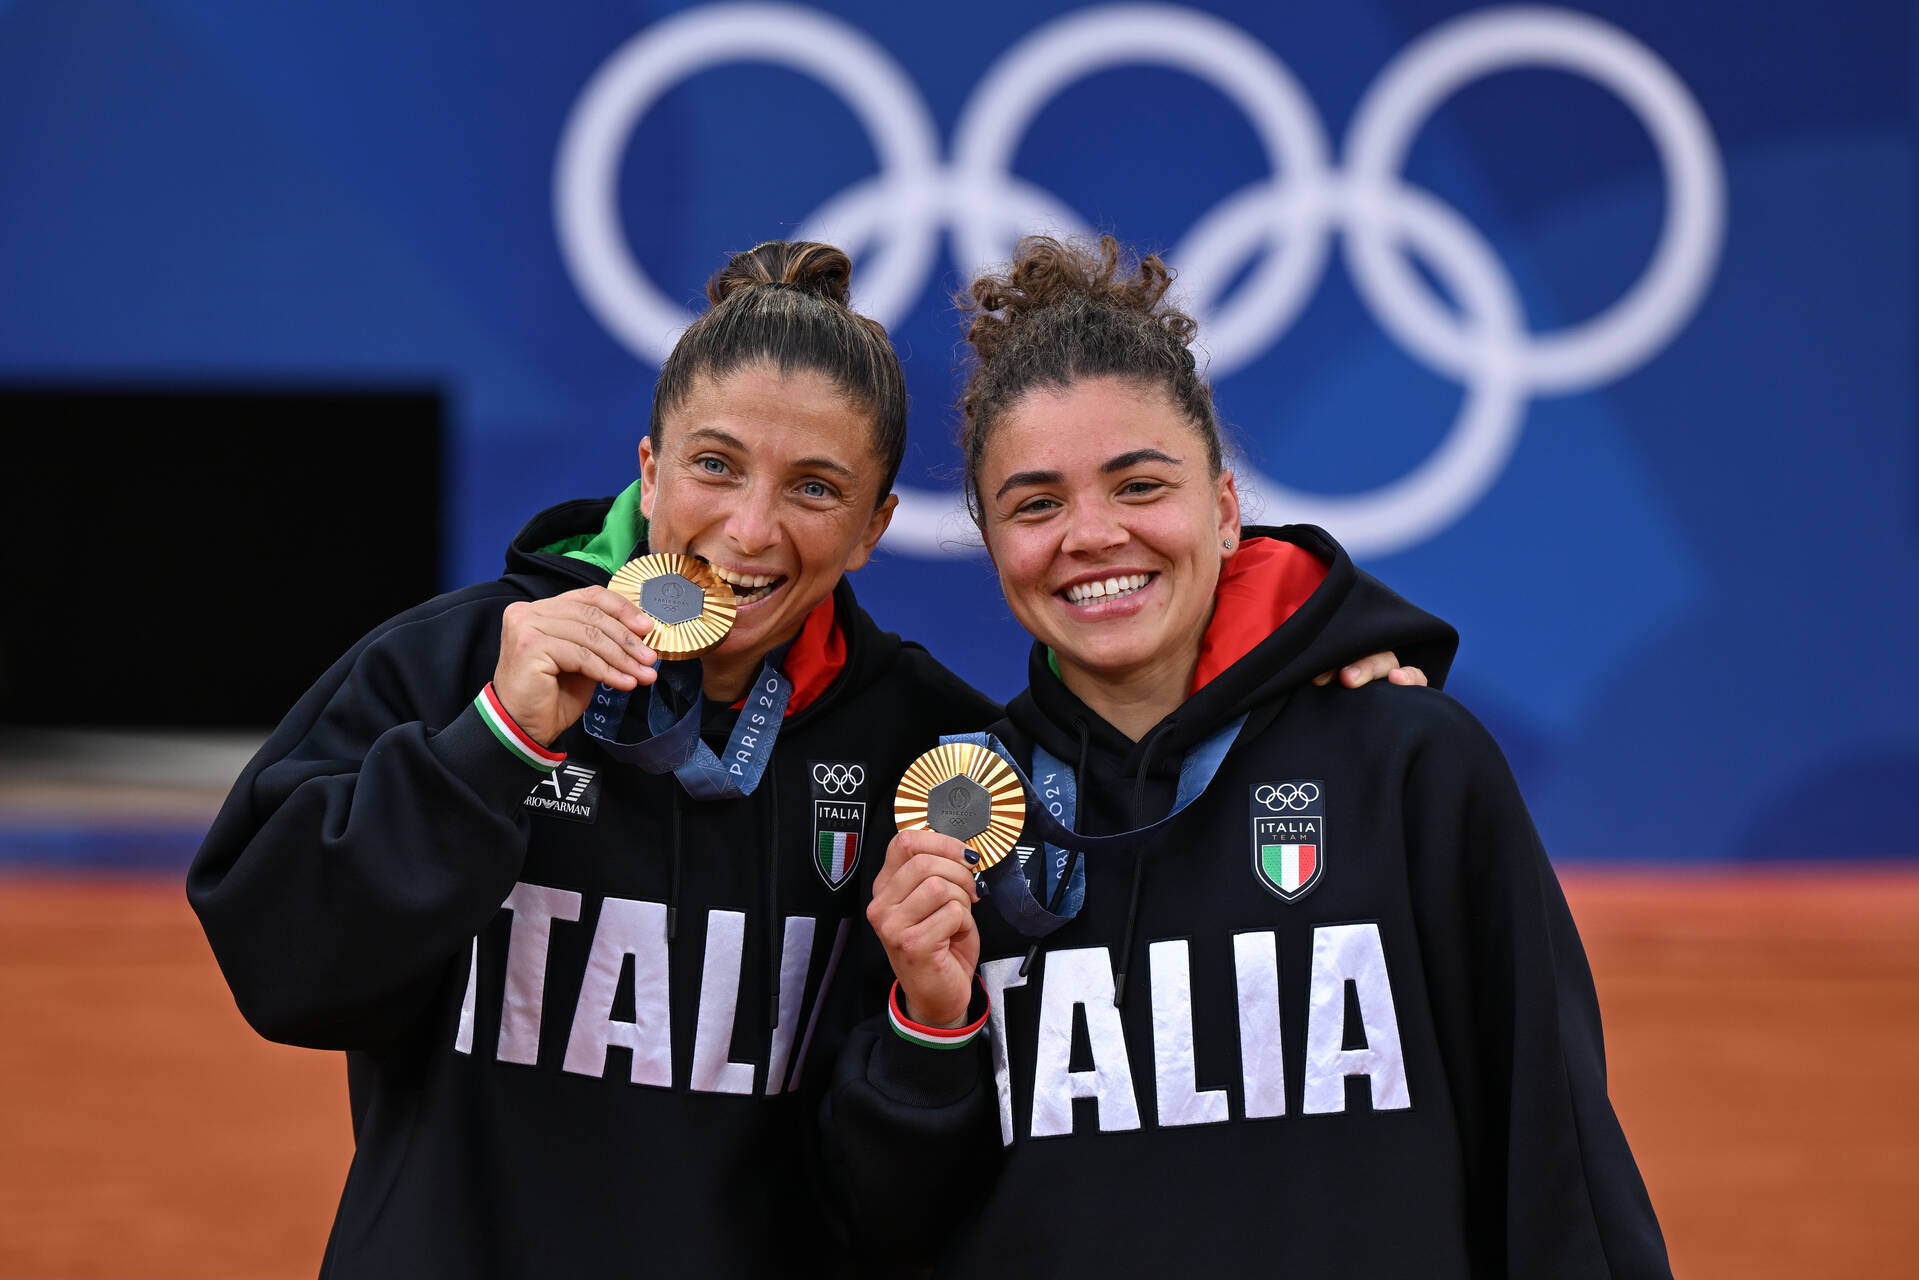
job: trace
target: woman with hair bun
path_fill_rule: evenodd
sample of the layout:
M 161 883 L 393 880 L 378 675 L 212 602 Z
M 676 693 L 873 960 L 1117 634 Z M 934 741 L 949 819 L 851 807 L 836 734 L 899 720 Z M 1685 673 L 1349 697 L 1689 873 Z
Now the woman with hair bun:
M 1348 695 L 1317 687 L 1312 677 L 1350 654 L 1394 645 L 1443 677 L 1455 637 L 1361 572 L 1329 535 L 1312 526 L 1244 527 L 1210 392 L 1190 350 L 1195 323 L 1164 301 L 1170 275 L 1159 260 L 1033 238 L 966 298 L 975 361 L 963 400 L 967 495 L 1011 610 L 1034 638 L 1028 681 L 990 737 L 1040 788 L 1055 823 L 1029 809 L 1026 858 L 1008 858 L 979 877 L 978 854 L 931 830 L 895 836 L 868 911 L 896 972 L 887 1052 L 868 1051 L 866 1086 L 894 1098 L 892 1150 L 834 1148 L 837 1174 L 886 1217 L 943 1209 L 921 1229 L 938 1274 L 1060 1277 L 1205 1273 L 1377 1277 L 1669 1276 L 1661 1232 L 1606 1093 L 1597 997 L 1566 902 L 1497 745 L 1467 711 L 1436 690 L 1375 685 Z
M 843 1255 L 815 1193 L 813 1117 L 848 1015 L 821 995 L 885 965 L 860 917 L 890 824 L 886 782 L 941 734 L 986 724 L 998 709 L 915 646 L 877 628 L 843 578 L 866 561 L 887 525 L 906 433 L 905 381 L 883 329 L 848 308 L 849 260 L 828 245 L 772 242 L 737 256 L 707 286 L 711 306 L 682 336 L 658 379 L 637 482 L 616 498 L 568 502 L 534 516 L 511 544 L 502 578 L 439 597 L 376 628 L 308 691 L 241 776 L 189 872 L 188 893 L 244 1015 L 267 1038 L 346 1053 L 356 1149 L 322 1269 L 327 1276 L 800 1275 L 831 1269 Z M 702 556 L 740 599 L 731 634 L 699 660 L 656 669 L 647 616 L 606 584 L 629 557 L 644 551 Z M 695 731 L 685 756 L 628 763 L 658 713 Z

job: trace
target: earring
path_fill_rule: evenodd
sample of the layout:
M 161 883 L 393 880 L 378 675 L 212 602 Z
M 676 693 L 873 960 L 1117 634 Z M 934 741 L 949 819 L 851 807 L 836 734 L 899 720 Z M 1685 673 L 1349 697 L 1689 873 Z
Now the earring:
M 1229 539 L 1223 541 L 1223 548 L 1230 551 L 1234 545 L 1233 541 Z

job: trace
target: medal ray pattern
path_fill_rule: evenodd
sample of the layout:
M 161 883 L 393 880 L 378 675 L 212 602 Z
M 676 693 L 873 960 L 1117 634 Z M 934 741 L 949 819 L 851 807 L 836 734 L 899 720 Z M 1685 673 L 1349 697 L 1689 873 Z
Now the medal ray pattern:
M 987 748 L 969 743 L 946 743 L 920 756 L 907 767 L 895 794 L 895 819 L 898 830 L 937 830 L 954 835 L 980 856 L 979 871 L 994 866 L 1012 850 L 1023 828 L 1026 809 L 1025 789 L 1007 762 Z M 945 815 L 933 813 L 935 791 L 956 779 L 969 779 L 984 792 L 988 804 L 962 807 L 973 813 L 966 825 L 977 829 L 962 835 L 941 818 Z
M 683 619 L 654 617 L 654 626 L 645 640 L 664 660 L 681 660 L 696 657 L 719 645 L 731 630 L 737 611 L 737 600 L 729 584 L 717 576 L 703 559 L 678 553 L 659 553 L 636 557 L 616 572 L 609 583 L 609 588 L 645 610 L 647 601 L 658 593 L 647 589 L 655 584 L 668 589 L 667 595 L 691 602 L 686 587 L 695 588 L 700 598 L 697 613 Z

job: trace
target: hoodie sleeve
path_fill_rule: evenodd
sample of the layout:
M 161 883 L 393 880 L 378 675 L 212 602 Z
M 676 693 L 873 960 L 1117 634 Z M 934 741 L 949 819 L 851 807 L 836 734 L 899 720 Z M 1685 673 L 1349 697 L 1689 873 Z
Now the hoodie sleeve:
M 1361 619 L 1369 634 L 1357 647 L 1363 650 L 1348 661 L 1386 649 L 1394 651 L 1401 665 L 1421 668 L 1431 688 L 1443 688 L 1458 649 L 1458 634 L 1451 625 L 1415 606 L 1368 573 L 1357 570 L 1354 596 L 1366 602 L 1364 607 L 1352 607 L 1342 616 Z
M 1607 1093 L 1600 1011 L 1593 980 L 1570 910 L 1504 758 L 1484 727 L 1446 698 L 1456 717 L 1451 740 L 1429 745 L 1412 764 L 1407 798 L 1408 844 L 1457 844 L 1439 857 L 1416 858 L 1413 870 L 1427 974 L 1467 1153 L 1471 1233 L 1484 1257 L 1505 1260 L 1492 1273 L 1531 1277 L 1670 1278 L 1670 1265 L 1650 1199 Z
M 990 1178 L 1000 1157 L 997 1092 L 985 1032 L 960 1048 L 937 1048 L 907 1041 L 895 1032 L 886 1012 L 893 975 L 882 945 L 864 921 L 856 921 L 857 980 L 843 987 L 857 1005 L 848 1018 L 856 1022 L 836 1058 L 834 1074 L 820 1107 L 823 1160 L 842 1233 L 856 1253 L 885 1267 L 930 1258 L 961 1221 L 982 1182 Z M 925 744 L 930 749 L 939 734 L 977 731 L 999 720 L 1002 709 L 940 668 L 920 677 L 938 695 L 928 723 L 934 727 Z
M 316 1048 L 363 1048 L 389 1041 L 413 1027 L 435 988 L 466 962 L 470 940 L 509 894 L 524 856 L 527 824 L 521 803 L 540 775 L 501 744 L 473 704 L 497 653 L 500 613 L 512 596 L 497 587 L 441 598 L 388 623 L 361 642 L 308 691 L 241 774 L 189 870 L 187 892 L 243 1016 L 269 1039 Z
M 839 1055 L 834 1078 L 822 1106 L 825 1160 L 833 1192 L 847 1219 L 846 1232 L 857 1253 L 898 1263 L 930 1258 L 967 1217 L 964 1208 L 991 1177 L 1000 1155 L 996 1097 L 985 1035 L 957 1049 L 931 1048 L 901 1040 L 883 1014 L 857 1025 Z

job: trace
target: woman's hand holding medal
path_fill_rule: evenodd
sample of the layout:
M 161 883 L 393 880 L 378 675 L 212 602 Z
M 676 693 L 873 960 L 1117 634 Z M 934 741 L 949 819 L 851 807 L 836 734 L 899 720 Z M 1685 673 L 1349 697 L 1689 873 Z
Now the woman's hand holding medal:
M 965 1023 L 980 952 L 980 939 L 971 908 L 978 899 L 970 853 L 957 839 L 929 830 L 902 830 L 891 840 L 866 915 L 882 943 L 899 983 L 906 1013 L 914 1020 L 935 1027 L 958 1027 Z
M 655 680 L 657 655 L 644 641 L 654 623 L 637 605 L 604 587 L 584 587 L 546 599 L 509 604 L 503 615 L 500 654 L 493 681 L 494 691 L 509 715 L 529 735 L 548 746 L 581 717 L 600 682 L 629 691 Z

